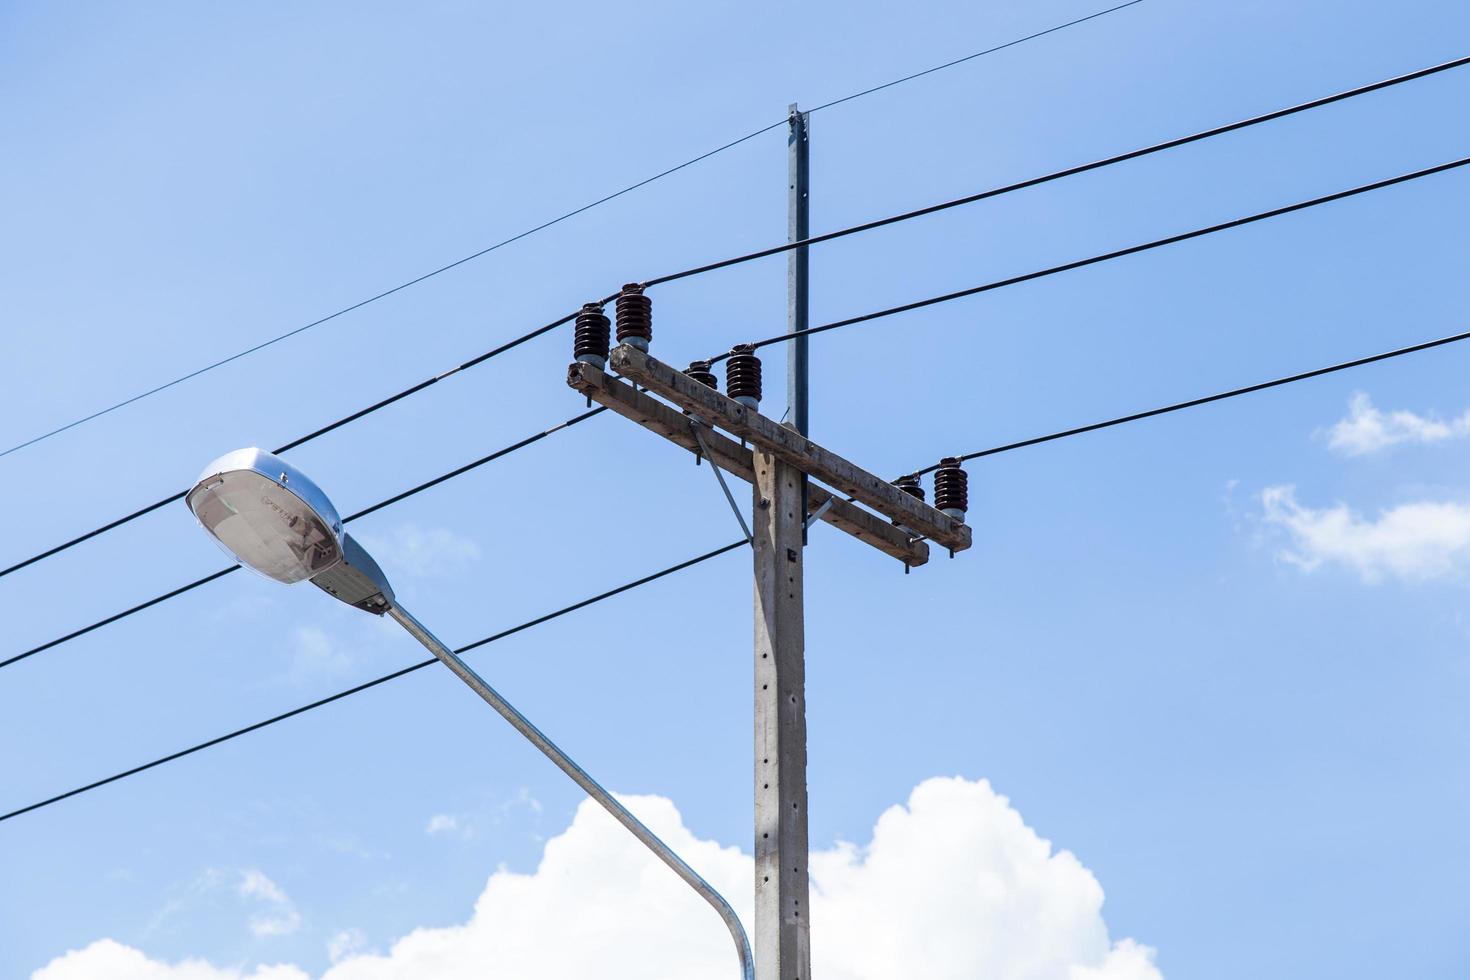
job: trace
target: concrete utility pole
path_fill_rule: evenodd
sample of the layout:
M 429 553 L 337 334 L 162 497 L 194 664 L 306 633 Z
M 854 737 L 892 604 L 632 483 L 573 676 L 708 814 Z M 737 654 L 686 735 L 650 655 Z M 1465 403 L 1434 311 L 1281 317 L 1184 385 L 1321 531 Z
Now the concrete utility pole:
M 633 286 L 642 311 L 641 331 L 612 350 L 604 368 L 602 356 L 574 361 L 569 367 L 568 384 L 586 397 L 639 424 L 753 486 L 751 539 L 754 576 L 755 895 L 754 950 L 756 980 L 811 980 L 804 635 L 803 550 L 808 526 L 818 518 L 913 568 L 928 562 L 928 539 L 955 552 L 971 547 L 971 531 L 963 522 L 809 440 L 807 337 L 792 338 L 788 360 L 789 423 L 783 424 L 715 389 L 706 363 L 702 381 L 647 354 L 651 331 L 641 287 Z M 789 149 L 789 240 L 809 239 L 808 115 L 791 106 Z M 807 248 L 788 252 L 788 333 L 807 329 Z M 619 306 L 620 337 L 625 315 Z
M 804 654 L 803 575 L 808 489 L 806 473 L 775 455 L 757 450 L 753 455 L 754 582 L 755 886 L 754 942 L 757 980 L 810 978 L 811 950 L 808 864 L 807 749 Z M 809 238 L 809 115 L 790 105 L 788 155 L 788 240 L 794 242 Z M 808 337 L 798 336 L 787 349 L 789 425 L 803 436 L 809 434 Z M 803 247 L 788 252 L 788 332 L 803 331 L 808 325 L 808 250 Z
M 810 977 L 810 935 L 808 871 L 807 765 L 803 601 L 804 472 L 776 455 L 757 449 L 753 455 L 753 537 L 755 592 L 755 899 L 754 942 L 757 980 L 792 980 Z

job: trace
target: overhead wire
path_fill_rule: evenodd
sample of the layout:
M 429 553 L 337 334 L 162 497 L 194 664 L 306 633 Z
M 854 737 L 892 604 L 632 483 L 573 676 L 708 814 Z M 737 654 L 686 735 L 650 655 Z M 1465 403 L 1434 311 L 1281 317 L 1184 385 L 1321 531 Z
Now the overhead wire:
M 439 662 L 434 658 L 428 658 L 298 707 L 119 772 L 0 815 L 1 822 L 38 810 L 252 733 L 406 676 Z M 692 567 L 745 546 L 747 541 L 741 539 L 635 580 L 457 648 L 455 653 L 463 654 Z
M 445 371 L 419 382 L 288 442 L 271 451 L 277 454 L 285 453 L 430 387 L 445 379 L 486 362 L 575 319 L 575 314 L 569 314 L 517 337 Z M 0 569 L 1 578 L 121 526 L 184 498 L 186 491 L 181 491 L 160 499 L 131 513 Z M 608 297 L 604 302 L 610 301 L 615 297 Z
M 1470 163 L 1470 156 L 1458 160 L 1286 206 L 1072 262 L 934 297 L 759 341 L 753 345 L 759 347 L 788 340 L 795 336 L 823 332 L 925 307 L 1172 244 L 1350 197 L 1458 168 Z M 223 569 L 99 621 L 0 661 L 2 668 L 144 610 L 228 574 L 233 569 Z M 374 506 L 369 512 L 476 467 L 604 410 L 599 407 L 570 421 L 551 428 L 498 452 Z
M 374 303 L 547 229 L 733 148 L 787 124 L 787 117 L 776 121 L 581 206 L 568 211 L 526 230 L 314 320 L 112 404 L 0 451 L 3 457 L 96 419 Z M 812 111 L 826 109 L 969 61 L 1097 18 L 1134 5 L 1142 0 L 1131 1 L 1076 19 L 825 103 Z
M 959 461 L 969 461 L 1126 424 L 1347 370 L 1469 340 L 1470 331 L 1467 331 L 1266 381 L 1235 388 L 1118 417 L 1062 430 L 956 456 Z M 937 463 L 916 471 L 912 475 L 924 475 L 940 468 Z
M 1042 269 L 811 327 L 753 341 L 749 346 L 756 349 L 788 341 L 897 315 L 1125 257 L 1270 219 L 1453 170 L 1470 164 L 1470 156 L 1445 163 L 1284 206 L 1139 244 Z M 730 355 L 726 352 L 707 359 L 712 363 L 727 359 Z
M 1290 375 L 1091 424 L 1076 427 L 961 455 L 958 459 L 967 461 L 1066 438 L 1310 379 L 1452 344 L 1470 339 L 1467 331 Z M 430 658 L 244 727 L 0 815 L 0 822 L 26 814 L 231 740 L 392 681 L 438 662 Z M 742 538 L 704 554 L 459 648 L 456 652 L 461 654 L 588 606 L 740 548 L 748 543 Z M 914 471 L 917 476 L 937 469 L 937 465 Z
M 599 406 L 550 427 L 346 516 L 343 521 L 349 523 L 529 446 L 553 434 L 574 426 L 607 410 L 604 406 Z M 241 566 L 237 564 L 216 571 L 169 591 L 58 637 L 34 646 L 0 661 L 1 669 L 68 642 L 209 583 L 238 570 Z
M 649 281 L 651 285 L 820 242 L 968 203 L 970 203 L 1322 105 L 1470 62 L 1470 57 L 1189 137 L 1064 171 L 966 198 Z M 1013 278 L 834 323 L 830 323 L 804 331 L 808 335 L 939 303 L 1170 244 L 1442 172 L 1470 163 L 1470 157 L 1177 236 L 1171 237 Z M 1470 339 L 1470 331 L 1300 373 L 1112 419 L 974 452 L 959 457 L 966 461 L 1148 418 Z M 288 719 L 388 682 L 438 662 L 433 657 L 319 700 L 58 795 L 0 815 L 0 822 L 53 804 Z M 458 649 L 461 654 L 569 613 L 744 546 L 744 539 L 675 565 L 653 574 L 474 642 Z M 736 144 L 732 143 L 489 248 L 260 345 L 261 348 L 417 283 Z M 493 352 L 488 353 L 329 425 L 275 451 L 283 452 L 409 395 L 466 368 L 570 321 L 574 317 L 568 316 L 513 341 Z M 519 443 L 355 513 L 344 519 L 350 522 L 581 421 L 606 409 L 598 408 L 529 438 Z M 182 493 L 166 499 L 55 549 L 0 572 L 0 576 L 182 498 Z M 234 571 L 239 566 L 223 569 L 184 587 L 156 598 L 121 615 L 128 615 Z M 978 54 L 823 105 L 817 108 L 825 108 L 978 56 Z M 260 348 L 258 346 L 170 383 L 172 385 Z M 1132 5 L 1142 0 L 1132 1 L 1071 23 L 1078 23 Z M 758 347 L 787 340 L 800 334 L 787 334 L 757 342 Z M 785 119 L 734 142 L 742 142 L 785 123 Z M 1054 28 L 1020 40 L 1028 40 L 1061 28 Z M 1 667 L 36 651 L 0 663 Z M 153 392 L 146 393 L 119 404 L 116 408 Z M 929 472 L 936 467 L 929 467 L 919 473 Z M 121 617 L 111 617 L 105 622 L 111 622 Z M 1 457 L 14 449 L 0 452 Z M 78 424 L 86 418 L 63 428 Z M 989 49 L 980 55 L 1000 48 Z M 96 624 L 85 631 L 96 628 Z
M 1116 6 L 1104 9 L 1052 27 L 952 60 L 948 62 L 841 97 L 814 107 L 810 112 L 819 112 L 842 104 L 964 63 L 1047 35 L 1133 6 L 1143 0 L 1131 0 Z
M 1470 57 L 1464 57 L 1188 135 L 974 194 L 791 242 L 649 279 L 642 284 L 651 287 L 913 219 L 1025 189 L 1253 126 L 1447 71 L 1470 64 Z M 274 452 L 282 453 L 375 412 L 459 372 L 493 358 L 575 319 L 575 312 L 514 339 L 435 377 L 427 379 L 277 448 Z M 96 537 L 183 498 L 181 492 L 162 499 L 1 569 L 0 578 Z M 741 139 L 747 139 L 782 124 L 784 120 Z M 848 100 L 840 99 L 817 108 L 826 108 Z M 601 302 L 611 302 L 616 296 L 607 296 Z M 1100 13 L 1123 9 L 1119 6 Z
M 1470 55 L 1287 107 L 1129 151 L 961 197 L 825 233 L 690 268 L 648 280 L 642 284 L 648 288 L 856 234 L 1020 191 L 1244 129 L 1433 75 L 1470 64 Z

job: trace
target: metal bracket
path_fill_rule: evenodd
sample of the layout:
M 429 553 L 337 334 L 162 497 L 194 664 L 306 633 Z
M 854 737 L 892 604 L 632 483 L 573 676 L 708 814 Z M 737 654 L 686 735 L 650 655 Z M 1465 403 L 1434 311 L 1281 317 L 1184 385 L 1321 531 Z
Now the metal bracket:
M 734 498 L 725 480 L 721 468 L 709 453 L 701 434 L 702 425 L 698 420 L 690 419 L 690 427 L 695 439 L 699 446 L 701 455 L 710 462 L 710 467 L 738 522 L 748 544 L 753 545 L 753 536 L 746 521 L 738 507 Z M 829 499 L 827 507 L 832 503 Z
M 832 507 L 837 498 L 834 496 L 828 498 L 828 500 L 810 514 L 803 527 L 804 531 L 808 529 L 818 520 Z M 905 567 L 907 570 L 908 566 L 905 562 Z

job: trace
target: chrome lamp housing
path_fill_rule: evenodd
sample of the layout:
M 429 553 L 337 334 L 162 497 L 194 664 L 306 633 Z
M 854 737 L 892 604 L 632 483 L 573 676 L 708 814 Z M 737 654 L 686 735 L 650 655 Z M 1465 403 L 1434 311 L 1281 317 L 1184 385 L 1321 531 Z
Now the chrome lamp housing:
M 257 448 L 244 448 L 224 455 L 207 466 L 184 500 L 200 525 L 243 566 L 285 585 L 307 580 L 349 605 L 380 615 L 393 606 L 393 592 L 377 563 L 343 528 L 341 518 L 328 496 L 303 473 L 273 454 Z

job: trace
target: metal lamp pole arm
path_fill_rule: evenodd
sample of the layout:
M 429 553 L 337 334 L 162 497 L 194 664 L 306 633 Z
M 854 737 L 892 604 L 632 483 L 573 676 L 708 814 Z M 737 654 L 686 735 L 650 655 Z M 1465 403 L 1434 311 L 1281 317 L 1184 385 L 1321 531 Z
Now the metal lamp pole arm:
M 402 626 L 596 801 L 608 811 L 640 841 L 714 908 L 725 923 L 736 946 L 740 960 L 742 980 L 753 980 L 754 970 L 749 941 L 739 918 L 725 899 L 660 839 L 532 723 L 409 613 L 395 602 L 386 613 Z

